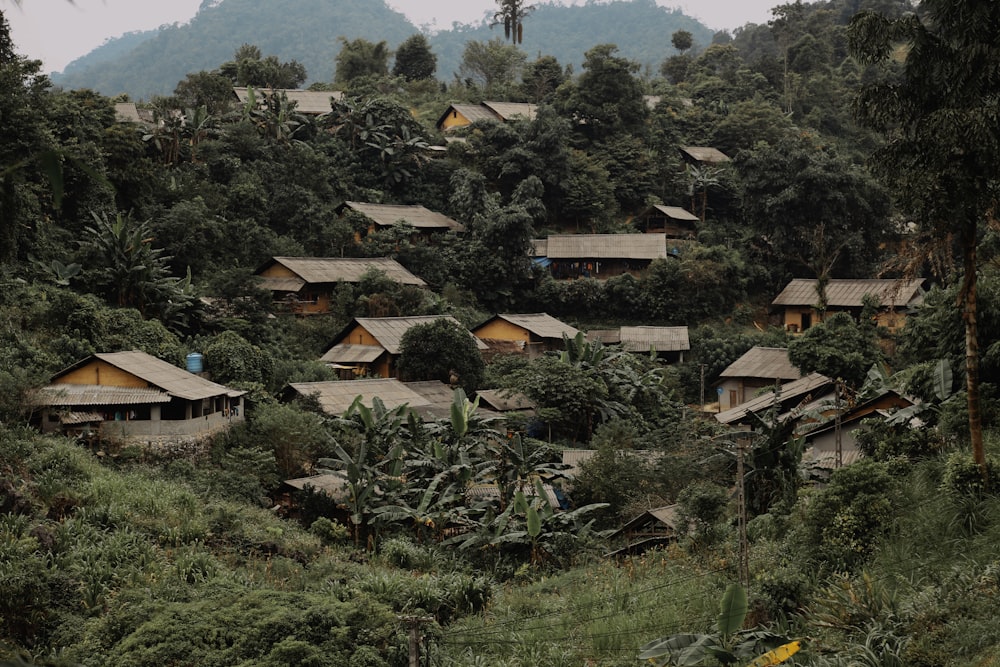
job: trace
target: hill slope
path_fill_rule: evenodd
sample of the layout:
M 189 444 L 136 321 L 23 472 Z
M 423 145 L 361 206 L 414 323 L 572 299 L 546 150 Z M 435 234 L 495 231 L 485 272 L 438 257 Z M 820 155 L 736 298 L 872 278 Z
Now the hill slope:
M 339 37 L 386 41 L 392 49 L 418 30 L 404 15 L 389 8 L 383 0 L 355 4 L 347 0 L 224 0 L 213 6 L 204 4 L 192 22 L 165 27 L 155 31 L 131 33 L 106 44 L 70 64 L 65 72 L 52 77 L 55 83 L 66 88 L 90 88 L 107 95 L 126 93 L 134 100 L 169 94 L 189 72 L 214 69 L 231 58 L 238 47 L 245 43 L 257 45 L 265 55 L 275 55 L 282 60 L 297 60 L 306 67 L 310 82 L 333 80 L 335 58 L 340 49 Z M 617 43 L 622 55 L 655 69 L 663 59 L 676 53 L 669 41 L 673 31 L 691 31 L 696 45 L 705 46 L 711 42 L 712 30 L 677 10 L 658 7 L 653 0 L 618 0 L 569 7 L 548 3 L 539 5 L 526 21 L 522 48 L 530 58 L 548 54 L 578 70 L 585 52 L 598 43 Z M 434 33 L 429 40 L 438 57 L 437 78 L 450 81 L 460 64 L 465 43 L 470 40 L 487 40 L 504 35 L 483 22 Z

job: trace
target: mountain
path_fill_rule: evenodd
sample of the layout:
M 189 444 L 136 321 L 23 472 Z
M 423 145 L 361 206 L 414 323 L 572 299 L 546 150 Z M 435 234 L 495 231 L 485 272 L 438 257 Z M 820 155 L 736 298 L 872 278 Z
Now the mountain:
M 54 83 L 67 89 L 89 88 L 110 96 L 125 93 L 135 100 L 170 94 L 187 73 L 215 69 L 231 58 L 244 42 L 258 46 L 264 55 L 274 55 L 284 61 L 295 59 L 307 68 L 308 83 L 332 81 L 340 38 L 386 41 L 391 49 L 419 30 L 402 14 L 388 7 L 384 0 L 246 0 L 206 0 L 190 23 L 169 25 L 153 31 L 136 32 L 111 40 L 52 77 Z M 531 59 L 541 55 L 554 55 L 563 65 L 572 64 L 578 72 L 585 51 L 600 43 L 616 43 L 622 55 L 655 70 L 665 58 L 676 53 L 669 41 L 675 30 L 691 31 L 696 45 L 707 46 L 712 40 L 712 30 L 677 10 L 658 7 L 653 0 L 614 0 L 577 6 L 543 3 L 525 20 L 523 49 Z M 503 38 L 503 32 L 484 21 L 477 25 L 460 25 L 428 36 L 438 60 L 437 78 L 450 82 L 459 66 L 466 41 Z

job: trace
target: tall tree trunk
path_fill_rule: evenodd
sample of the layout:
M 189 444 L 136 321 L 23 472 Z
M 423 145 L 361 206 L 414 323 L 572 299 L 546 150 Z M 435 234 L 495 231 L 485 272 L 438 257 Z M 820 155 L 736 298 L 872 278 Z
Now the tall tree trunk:
M 979 357 L 977 315 L 977 246 L 976 241 L 977 225 L 974 221 L 967 224 L 962 238 L 964 273 L 963 283 L 959 295 L 959 300 L 966 332 L 966 366 L 968 413 L 970 439 L 974 460 L 980 467 L 984 482 L 988 484 L 988 472 L 984 450 L 980 402 L 979 379 Z

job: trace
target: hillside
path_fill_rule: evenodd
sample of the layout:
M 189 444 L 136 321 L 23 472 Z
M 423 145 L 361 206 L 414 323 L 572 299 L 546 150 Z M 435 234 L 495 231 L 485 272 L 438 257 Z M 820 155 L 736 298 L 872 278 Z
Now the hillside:
M 401 14 L 389 8 L 383 0 L 360 3 L 314 0 L 271 2 L 264 0 L 225 0 L 213 6 L 204 6 L 190 23 L 165 27 L 160 30 L 129 34 L 110 41 L 69 65 L 64 73 L 53 75 L 53 82 L 66 88 L 89 88 L 110 96 L 125 92 L 133 99 L 148 99 L 154 95 L 168 95 L 189 72 L 214 69 L 231 58 L 238 47 L 247 42 L 284 61 L 295 59 L 306 67 L 309 83 L 331 81 L 340 38 L 387 42 L 392 49 L 418 30 Z M 527 21 L 522 49 L 530 56 L 551 55 L 579 70 L 585 50 L 598 43 L 616 43 L 624 56 L 654 69 L 675 50 L 670 46 L 670 35 L 677 30 L 691 31 L 696 45 L 708 46 L 713 35 L 707 27 L 678 11 L 658 7 L 653 0 L 620 1 L 569 7 L 548 3 L 539 5 Z M 437 77 L 448 82 L 458 69 L 466 41 L 502 37 L 502 31 L 491 30 L 486 22 L 437 32 L 428 38 L 438 58 Z

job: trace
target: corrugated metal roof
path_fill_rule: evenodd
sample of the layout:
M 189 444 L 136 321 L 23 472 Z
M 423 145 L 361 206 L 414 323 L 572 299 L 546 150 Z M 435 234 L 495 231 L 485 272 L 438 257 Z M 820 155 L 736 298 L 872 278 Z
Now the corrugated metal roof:
M 262 102 L 264 97 L 284 93 L 288 101 L 297 103 L 295 109 L 302 114 L 315 115 L 329 113 L 332 109 L 331 98 L 340 101 L 345 95 L 342 91 L 315 91 L 296 89 L 275 89 L 263 88 L 254 88 L 254 94 L 256 99 Z M 246 104 L 249 97 L 248 87 L 234 87 L 234 92 L 242 104 Z
M 541 338 L 557 339 L 561 340 L 564 335 L 569 338 L 573 338 L 580 332 L 573 327 L 545 313 L 532 313 L 528 314 L 497 314 L 494 319 L 501 319 L 524 329 Z
M 339 499 L 346 496 L 349 490 L 349 481 L 344 473 L 336 472 L 315 475 L 307 477 L 285 480 L 284 483 L 289 486 L 298 490 L 304 490 L 308 487 L 311 487 L 317 491 L 322 492 L 335 499 Z
M 478 484 L 470 486 L 466 491 L 466 496 L 467 500 L 499 500 L 500 496 L 499 486 L 495 483 L 489 483 L 485 484 Z M 561 505 L 554 488 L 551 484 L 543 484 L 543 488 L 548 504 L 555 509 L 559 509 Z M 530 482 L 523 482 L 519 488 L 526 498 L 536 498 L 538 494 L 534 484 Z
M 830 386 L 834 383 L 830 378 L 818 373 L 813 373 L 799 379 L 780 385 L 780 400 L 783 405 L 789 402 L 798 401 L 807 397 L 812 393 Z M 768 409 L 774 405 L 776 398 L 774 391 L 768 391 L 736 407 L 716 414 L 717 421 L 724 424 L 732 424 L 741 422 L 751 413 L 758 413 Z
M 801 372 L 789 361 L 787 348 L 779 348 L 756 346 L 749 350 L 731 364 L 721 373 L 720 377 L 750 378 L 793 380 L 801 377 Z
M 372 220 L 376 225 L 387 227 L 402 221 L 418 229 L 437 229 L 455 231 L 464 231 L 464 226 L 456 221 L 442 214 L 430 210 L 420 205 L 399 205 L 377 204 L 349 201 L 345 201 L 345 206 L 364 215 Z
M 425 419 L 449 418 L 452 404 L 454 400 L 455 389 L 448 385 L 438 380 L 406 382 L 406 386 L 426 400 L 428 405 L 415 407 L 415 411 Z
M 522 393 L 512 393 L 505 390 L 494 390 L 478 390 L 477 395 L 480 399 L 481 403 L 494 410 L 500 412 L 527 410 L 532 410 L 536 407 L 533 401 Z
M 451 104 L 439 118 L 436 124 L 439 128 L 450 114 L 455 111 L 471 123 L 482 121 L 498 121 L 497 115 L 488 108 L 481 105 L 469 104 Z M 462 126 L 454 126 L 448 129 L 455 129 Z
M 680 207 L 659 205 L 653 205 L 653 208 L 670 218 L 677 220 L 696 222 L 700 221 L 699 217 Z
M 667 257 L 666 242 L 666 234 L 577 234 L 548 236 L 545 256 L 554 259 L 651 259 Z
M 146 353 L 139 351 L 110 353 L 96 353 L 95 357 L 145 381 L 152 385 L 161 389 L 174 396 L 188 400 L 198 400 L 222 395 L 239 396 L 246 392 L 232 390 L 222 385 L 212 382 Z
M 711 147 L 683 146 L 685 147 L 680 147 L 680 151 L 695 161 L 704 163 L 713 164 L 726 163 L 732 161 L 729 157 L 719 150 Z
M 315 395 L 322 409 L 330 415 L 339 416 L 344 414 L 359 395 L 365 406 L 372 407 L 373 397 L 378 397 L 389 410 L 405 404 L 411 408 L 429 407 L 432 403 L 399 380 L 393 379 L 374 378 L 371 379 L 297 383 L 290 383 L 289 387 L 303 396 Z
M 512 120 L 517 117 L 527 120 L 532 120 L 536 117 L 537 105 L 529 103 L 485 101 L 481 104 L 491 111 L 498 117 L 503 120 Z
M 32 399 L 34 404 L 40 406 L 106 406 L 152 404 L 168 403 L 171 399 L 170 394 L 155 388 L 140 388 L 94 385 L 53 384 L 38 389 Z
M 353 344 L 338 344 L 333 347 L 320 358 L 320 362 L 341 364 L 370 363 L 374 361 L 387 350 L 378 346 L 373 346 Z
M 400 284 L 426 286 L 424 281 L 411 273 L 395 260 L 390 258 L 319 258 L 297 257 L 275 257 L 259 271 L 273 264 L 278 264 L 293 272 L 307 284 L 318 284 L 342 282 L 357 283 L 368 272 L 374 269 L 383 272 L 388 278 Z M 289 279 L 271 278 L 265 277 L 262 284 Z
M 284 277 L 280 278 L 276 277 L 259 276 L 258 287 L 271 291 L 292 292 L 299 292 L 307 283 L 303 279 L 297 278 Z
M 96 412 L 71 412 L 59 415 L 60 424 L 67 425 L 86 424 L 96 422 L 104 421 L 104 414 Z
M 531 247 L 531 255 L 534 257 L 543 257 L 547 256 L 547 249 L 548 243 L 547 239 L 533 239 L 530 241 Z
M 857 280 L 835 279 L 829 281 L 826 287 L 827 302 L 830 307 L 862 307 L 864 297 L 869 294 L 878 298 L 883 307 L 909 307 L 917 305 L 923 301 L 922 279 L 905 280 L 885 279 L 873 279 Z M 771 303 L 776 306 L 811 306 L 817 303 L 818 299 L 816 288 L 818 282 L 814 279 L 793 279 Z
M 619 333 L 620 343 L 623 349 L 633 352 L 648 352 L 652 349 L 658 352 L 685 351 L 690 350 L 688 327 L 684 326 L 670 327 L 644 326 L 622 326 Z
M 429 315 L 427 316 L 393 317 L 381 318 L 356 318 L 355 322 L 360 325 L 370 334 L 391 354 L 399 354 L 402 336 L 412 327 L 421 324 L 426 324 L 441 319 L 445 319 L 459 326 L 462 326 L 454 317 L 447 315 Z M 473 337 L 477 344 L 477 348 L 481 350 L 489 349 L 487 345 L 473 336 L 470 331 L 469 335 Z

